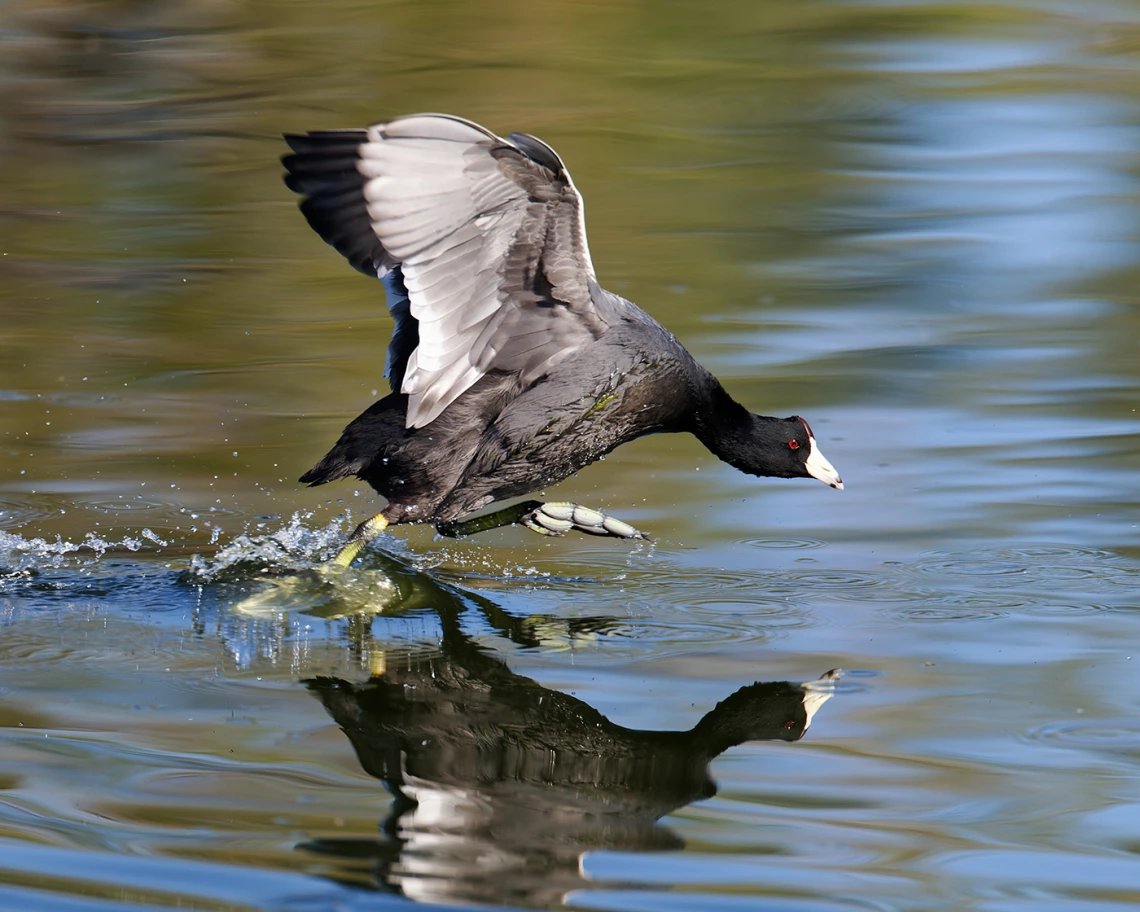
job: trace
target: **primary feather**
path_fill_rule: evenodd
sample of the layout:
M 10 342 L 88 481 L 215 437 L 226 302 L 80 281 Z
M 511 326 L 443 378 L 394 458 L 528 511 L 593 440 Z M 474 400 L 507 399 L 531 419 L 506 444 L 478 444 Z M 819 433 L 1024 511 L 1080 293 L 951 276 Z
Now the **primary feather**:
M 572 351 L 600 336 L 614 321 L 592 294 L 596 283 L 585 234 L 581 199 L 558 155 L 539 139 L 515 132 L 506 140 L 468 121 L 446 115 L 426 114 L 400 118 L 359 131 L 326 131 L 286 137 L 294 153 L 285 159 L 288 187 L 307 197 L 301 209 L 314 229 L 361 271 L 386 278 L 390 306 L 397 323 L 388 359 L 393 388 L 409 395 L 406 427 L 425 427 L 490 370 L 516 374 L 524 384 L 537 378 Z

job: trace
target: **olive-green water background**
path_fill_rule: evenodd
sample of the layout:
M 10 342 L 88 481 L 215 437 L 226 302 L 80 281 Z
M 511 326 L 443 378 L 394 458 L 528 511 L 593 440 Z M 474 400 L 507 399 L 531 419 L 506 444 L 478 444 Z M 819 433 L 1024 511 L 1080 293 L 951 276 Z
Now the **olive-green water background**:
M 611 910 L 1124 910 L 1140 902 L 1140 419 L 1140 6 L 1132 2 L 438 2 L 67 2 L 0 5 L 0 908 L 45 910 L 385 908 L 420 902 Z M 654 535 L 652 546 L 501 530 L 454 542 L 417 528 L 396 530 L 347 582 L 328 584 L 313 569 L 357 519 L 380 503 L 362 483 L 303 489 L 295 481 L 380 392 L 389 321 L 379 285 L 357 274 L 309 230 L 280 178 L 281 132 L 355 126 L 428 109 L 541 136 L 562 154 L 583 197 L 598 279 L 660 319 L 744 403 L 765 414 L 806 416 L 847 488 L 741 476 L 683 436 L 637 440 L 547 493 L 607 510 Z M 420 782 L 415 812 L 394 801 L 311 683 L 320 676 L 356 686 L 405 673 L 409 655 L 445 665 L 494 706 L 503 686 L 574 696 L 624 730 L 687 730 L 735 690 L 754 681 L 808 681 L 837 666 L 847 670 L 800 742 L 746 740 L 707 759 L 716 794 L 682 793 L 658 777 L 644 793 L 542 779 L 521 797 L 503 770 Z M 542 734 L 552 763 L 575 753 L 566 727 Z

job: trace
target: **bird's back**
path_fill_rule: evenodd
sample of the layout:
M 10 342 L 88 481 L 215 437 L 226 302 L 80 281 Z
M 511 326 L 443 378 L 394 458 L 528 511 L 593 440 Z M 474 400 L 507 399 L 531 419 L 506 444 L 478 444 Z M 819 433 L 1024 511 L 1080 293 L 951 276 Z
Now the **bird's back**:
M 567 356 L 546 375 L 509 401 L 485 430 L 455 492 L 442 505 L 457 516 L 498 500 L 530 493 L 564 479 L 624 443 L 648 433 L 689 430 L 692 358 L 668 331 L 626 301 L 635 314 L 614 326 L 593 343 Z

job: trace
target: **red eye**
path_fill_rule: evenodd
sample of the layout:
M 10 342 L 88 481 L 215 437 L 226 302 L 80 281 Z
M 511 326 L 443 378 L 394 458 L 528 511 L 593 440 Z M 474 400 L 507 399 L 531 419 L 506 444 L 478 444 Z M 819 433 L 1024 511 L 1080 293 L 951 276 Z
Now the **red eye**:
M 783 725 L 784 730 L 793 730 L 796 726 L 796 722 L 793 720 L 786 722 L 784 726 Z
M 788 442 L 789 448 L 793 450 L 797 450 L 800 446 L 799 442 L 794 439 Z

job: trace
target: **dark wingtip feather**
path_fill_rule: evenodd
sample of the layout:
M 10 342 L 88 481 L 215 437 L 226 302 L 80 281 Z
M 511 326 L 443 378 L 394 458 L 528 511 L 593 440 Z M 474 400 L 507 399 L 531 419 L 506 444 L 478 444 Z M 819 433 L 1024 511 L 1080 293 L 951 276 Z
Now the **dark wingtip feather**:
M 314 131 L 304 135 L 286 134 L 284 138 L 292 152 L 281 159 L 286 171 L 284 182 L 289 189 L 305 197 L 299 207 L 312 228 L 362 273 L 376 278 L 379 267 L 387 265 L 387 256 L 372 227 L 363 193 L 365 179 L 356 168 L 359 146 L 368 139 L 364 130 Z

